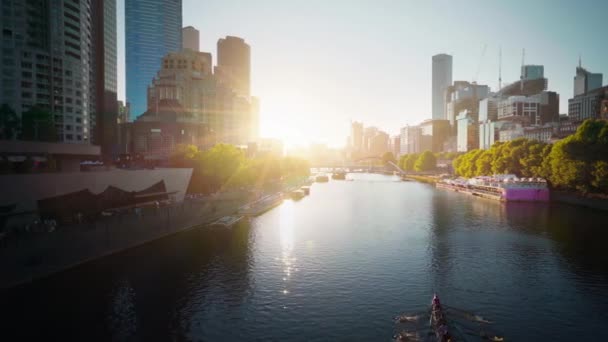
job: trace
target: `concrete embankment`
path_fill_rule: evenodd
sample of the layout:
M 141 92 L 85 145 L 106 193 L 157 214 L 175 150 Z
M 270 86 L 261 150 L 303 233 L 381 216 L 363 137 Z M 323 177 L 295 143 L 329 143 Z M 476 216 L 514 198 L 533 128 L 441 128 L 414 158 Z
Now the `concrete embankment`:
M 430 184 L 434 184 L 437 183 L 438 179 L 436 177 L 424 175 L 406 175 L 405 178 L 408 179 L 417 181 Z
M 551 201 L 567 204 L 580 206 L 599 210 L 608 211 L 608 199 L 585 196 L 584 195 L 570 192 L 556 191 L 551 191 Z
M 139 216 L 132 213 L 103 218 L 99 221 L 63 227 L 52 233 L 45 232 L 14 236 L 0 247 L 0 268 L 2 272 L 0 279 L 0 289 L 12 287 L 51 275 L 106 256 L 124 251 L 172 235 L 205 225 L 223 216 L 233 214 L 246 202 L 244 198 L 238 199 L 221 199 L 202 203 L 190 201 L 167 207 L 145 209 Z

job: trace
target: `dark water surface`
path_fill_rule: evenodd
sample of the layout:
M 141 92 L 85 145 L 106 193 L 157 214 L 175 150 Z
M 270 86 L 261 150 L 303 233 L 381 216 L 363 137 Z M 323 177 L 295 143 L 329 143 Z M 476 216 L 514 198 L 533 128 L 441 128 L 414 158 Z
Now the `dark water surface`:
M 130 341 L 170 340 L 179 341 L 319 341 L 324 340 L 389 341 L 396 327 L 391 317 L 404 312 L 420 312 L 426 308 L 434 291 L 438 292 L 446 304 L 479 314 L 495 322 L 492 326 L 510 341 L 580 341 L 604 339 L 608 319 L 608 214 L 570 206 L 535 204 L 504 204 L 441 190 L 415 182 L 397 182 L 393 177 L 374 175 L 355 175 L 356 181 L 333 181 L 312 186 L 311 195 L 298 202 L 289 201 L 231 232 L 214 232 L 202 228 L 108 258 L 0 294 L 1 321 L 0 340 L 107 340 Z

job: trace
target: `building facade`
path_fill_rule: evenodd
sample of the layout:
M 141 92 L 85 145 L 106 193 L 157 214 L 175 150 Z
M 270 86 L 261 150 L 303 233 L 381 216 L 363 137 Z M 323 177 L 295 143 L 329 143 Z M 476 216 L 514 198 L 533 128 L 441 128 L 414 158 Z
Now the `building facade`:
M 242 38 L 231 36 L 225 38 L 219 39 L 217 43 L 217 50 L 218 56 L 216 72 L 219 80 L 235 91 L 237 95 L 250 98 L 250 47 Z
M 544 77 L 544 66 L 542 65 L 523 65 L 521 68 L 521 79 L 526 81 L 530 80 L 543 79 Z
M 187 26 L 182 29 L 182 49 L 189 49 L 195 51 L 200 51 L 200 32 L 192 26 Z
M 0 52 L 0 104 L 7 104 L 22 121 L 22 138 L 30 140 L 58 141 L 68 143 L 89 144 L 92 124 L 91 119 L 92 31 L 92 0 L 84 0 L 77 2 L 65 0 L 45 1 L 3 1 L 0 25 L 2 30 L 2 40 Z M 45 117 L 42 121 L 39 115 L 29 111 L 34 109 L 38 112 L 45 112 Z
M 444 145 L 450 134 L 450 125 L 448 120 L 435 120 L 431 119 L 423 121 L 419 126 L 420 128 L 420 152 L 424 152 L 428 150 L 435 153 L 443 151 Z
M 92 47 L 93 51 L 92 58 L 92 66 L 91 85 L 92 92 L 90 122 L 91 142 L 100 146 L 102 156 L 107 159 L 111 159 L 117 152 L 116 146 L 118 138 L 116 134 L 118 118 L 117 83 L 117 43 L 116 0 L 92 0 Z
M 400 133 L 400 155 L 420 153 L 421 151 L 420 145 L 421 141 L 421 131 L 419 126 L 406 126 L 401 128 Z
M 445 91 L 452 83 L 452 67 L 453 59 L 451 55 L 443 54 L 439 54 L 432 57 L 432 119 L 442 120 L 447 118 L 445 111 Z
M 457 152 L 467 152 L 471 150 L 479 148 L 479 129 L 480 127 L 478 123 L 477 117 L 468 110 L 463 110 L 465 111 L 461 111 L 457 117 Z
M 602 73 L 593 73 L 589 71 L 584 68 L 580 65 L 576 68 L 576 74 L 574 78 L 573 87 L 573 93 L 575 97 L 586 93 L 592 90 L 597 89 L 602 87 L 603 77 Z
M 130 103 L 131 113 L 135 118 L 145 112 L 147 107 L 146 100 L 146 90 L 150 82 L 155 76 L 159 68 L 160 61 L 167 53 L 180 51 L 182 43 L 182 0 L 125 0 L 126 73 L 126 100 Z
M 587 119 L 608 119 L 608 85 L 576 96 L 568 100 L 568 117 L 575 122 L 581 122 Z

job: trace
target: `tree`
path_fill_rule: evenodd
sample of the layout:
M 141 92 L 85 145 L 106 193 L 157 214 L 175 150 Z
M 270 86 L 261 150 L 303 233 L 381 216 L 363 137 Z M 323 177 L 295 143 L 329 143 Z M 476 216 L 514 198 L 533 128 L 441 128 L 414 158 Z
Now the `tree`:
M 21 138 L 25 140 L 31 140 L 52 142 L 57 141 L 57 136 L 52 113 L 47 110 L 37 106 L 34 106 L 22 114 L 22 134 Z
M 414 171 L 415 168 L 414 168 L 416 161 L 418 158 L 418 154 L 409 154 L 405 160 L 404 167 L 402 168 L 406 171 Z
M 435 156 L 432 152 L 427 150 L 419 156 L 415 163 L 414 168 L 416 171 L 421 172 L 431 171 L 435 169 L 436 169 L 436 167 L 437 161 Z
M 0 107 L 0 140 L 11 140 L 16 139 L 21 125 L 20 121 L 17 116 L 13 109 L 7 104 L 3 104 Z
M 384 165 L 389 164 L 387 163 L 391 162 L 395 163 L 396 160 L 392 152 L 388 151 L 390 152 L 385 152 L 382 156 L 382 161 Z

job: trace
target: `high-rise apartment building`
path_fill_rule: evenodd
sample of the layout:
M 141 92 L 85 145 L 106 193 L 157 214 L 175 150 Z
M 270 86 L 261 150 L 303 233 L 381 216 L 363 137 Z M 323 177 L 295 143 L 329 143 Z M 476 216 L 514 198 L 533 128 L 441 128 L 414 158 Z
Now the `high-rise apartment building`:
M 131 114 L 136 117 L 146 111 L 146 89 L 160 68 L 161 59 L 168 53 L 180 51 L 182 46 L 182 0 L 125 0 L 126 67 L 126 97 L 130 105 Z
M 363 123 L 354 121 L 356 122 L 351 122 L 351 127 L 350 142 L 351 148 L 355 151 L 361 151 L 361 150 L 363 146 L 363 135 L 364 130 Z
M 216 73 L 219 80 L 234 90 L 239 96 L 250 97 L 250 47 L 242 38 L 231 36 L 225 38 L 219 39 L 217 43 L 217 66 Z
M 445 54 L 439 54 L 432 57 L 432 119 L 445 119 L 447 118 L 445 106 L 445 92 L 448 86 L 452 85 L 452 56 Z
M 200 51 L 200 34 L 198 30 L 191 26 L 187 26 L 182 29 L 182 45 L 183 49 L 190 49 L 194 51 Z
M 91 109 L 92 39 L 92 0 L 69 1 L 65 0 L 29 1 L 7 0 L 2 2 L 1 25 L 2 37 L 0 52 L 0 104 L 7 104 L 22 121 L 22 138 L 30 140 L 47 140 L 87 144 L 90 140 L 90 130 L 92 125 L 90 119 Z

